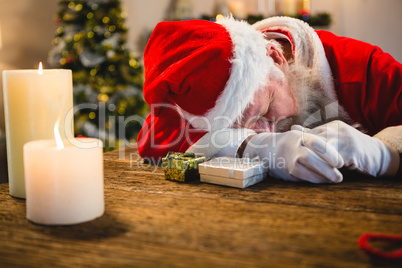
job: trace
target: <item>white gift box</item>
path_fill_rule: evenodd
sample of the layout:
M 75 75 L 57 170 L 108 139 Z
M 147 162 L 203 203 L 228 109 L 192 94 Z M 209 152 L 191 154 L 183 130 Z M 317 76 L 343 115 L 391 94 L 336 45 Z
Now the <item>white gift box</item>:
M 228 186 L 239 188 L 245 188 L 255 184 L 264 180 L 267 175 L 268 169 L 268 165 L 264 166 L 263 162 L 258 160 L 258 158 L 254 159 L 244 158 L 222 157 L 218 157 L 198 165 L 200 176 L 200 181 L 203 182 Z

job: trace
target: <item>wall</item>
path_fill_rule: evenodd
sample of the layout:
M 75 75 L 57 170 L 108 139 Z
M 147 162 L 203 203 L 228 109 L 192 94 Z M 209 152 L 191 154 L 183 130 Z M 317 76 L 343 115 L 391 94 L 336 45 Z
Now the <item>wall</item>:
M 402 24 L 402 0 L 316 0 L 312 0 L 312 12 L 325 11 L 331 13 L 334 21 L 331 30 L 336 34 L 353 38 L 367 42 L 381 47 L 386 52 L 390 53 L 397 61 L 402 62 L 402 32 L 401 28 Z
M 328 12 L 332 15 L 333 23 L 330 30 L 336 34 L 358 39 L 379 46 L 386 52 L 390 53 L 397 61 L 402 62 L 402 32 L 400 28 L 402 24 L 402 0 L 311 0 L 312 13 L 321 12 Z M 129 13 L 128 23 L 130 27 L 130 47 L 140 52 L 144 46 L 143 42 L 141 38 L 153 29 L 158 22 L 164 19 L 171 0 L 123 0 L 123 3 L 126 7 Z M 194 8 L 198 14 L 212 14 L 215 6 L 216 0 L 209 0 L 197 1 L 193 0 Z M 258 0 L 249 0 L 247 5 L 245 5 L 247 12 L 252 13 L 257 12 Z
M 141 0 L 122 0 L 123 5 L 127 8 L 129 15 L 127 22 L 130 28 L 130 32 L 129 43 L 131 48 L 136 50 L 141 53 L 145 45 L 144 40 L 149 34 L 159 21 L 166 20 L 167 12 L 173 0 L 149 0 L 145 1 Z M 213 15 L 216 5 L 217 0 L 208 0 L 198 1 L 192 0 L 194 13 L 195 16 L 199 16 L 203 14 Z M 258 0 L 248 0 L 248 4 L 244 6 L 246 13 L 255 13 L 258 9 Z M 238 1 L 240 0 L 225 0 L 229 3 Z
M 54 0 L 2 0 L 0 3 L 0 16 L 2 43 L 2 49 L 0 49 L 0 62 L 6 64 L 20 68 L 37 68 L 39 61 L 46 61 L 47 54 L 51 47 L 51 42 L 53 38 L 56 27 L 55 22 L 55 15 L 57 11 L 57 5 L 58 1 Z

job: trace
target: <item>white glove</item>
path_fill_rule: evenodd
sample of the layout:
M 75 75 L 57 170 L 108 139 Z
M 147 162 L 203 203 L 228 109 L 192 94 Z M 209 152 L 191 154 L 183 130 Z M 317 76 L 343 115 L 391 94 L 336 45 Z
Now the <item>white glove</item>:
M 394 149 L 386 145 L 385 143 L 378 139 L 365 134 L 361 132 L 349 125 L 341 121 L 336 120 L 310 130 L 299 126 L 293 126 L 291 130 L 298 130 L 318 136 L 325 139 L 332 150 L 332 148 L 337 149 L 344 161 L 344 166 L 353 170 L 355 169 L 365 174 L 377 177 L 378 176 L 395 176 L 398 170 L 399 164 L 399 153 Z M 322 150 L 321 153 L 326 154 Z
M 276 178 L 292 181 L 308 181 L 314 183 L 338 183 L 342 181 L 343 177 L 337 168 L 343 167 L 343 163 L 342 159 L 336 150 L 325 144 L 325 142 L 322 138 L 306 133 L 294 130 L 283 133 L 261 133 L 253 137 L 249 140 L 242 156 L 253 158 L 258 156 L 263 161 L 269 165 L 269 175 Z M 326 150 L 326 154 L 320 154 L 324 147 Z

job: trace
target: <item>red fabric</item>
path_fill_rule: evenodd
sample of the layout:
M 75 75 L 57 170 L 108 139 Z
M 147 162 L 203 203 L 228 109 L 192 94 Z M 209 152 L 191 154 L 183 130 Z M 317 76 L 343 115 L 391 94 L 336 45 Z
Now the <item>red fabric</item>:
M 144 87 L 144 97 L 149 105 L 166 103 L 170 100 L 178 105 L 187 112 L 197 115 L 203 115 L 211 108 L 215 106 L 215 102 L 223 90 L 230 75 L 230 71 L 233 45 L 228 32 L 223 26 L 213 22 L 202 20 L 192 20 L 176 22 L 162 22 L 157 25 L 152 34 L 144 53 L 145 80 Z
M 394 235 L 378 233 L 364 233 L 359 237 L 358 242 L 359 247 L 368 252 L 372 254 L 376 255 L 380 257 L 393 259 L 402 258 L 402 249 L 400 249 L 393 251 L 385 251 L 377 248 L 371 245 L 369 242 L 373 240 L 390 241 L 388 242 L 397 241 L 402 241 L 402 235 Z
M 361 124 L 368 130 L 368 134 L 373 135 L 385 128 L 389 126 L 402 125 L 402 65 L 398 62 L 390 55 L 382 51 L 379 47 L 363 42 L 349 38 L 337 36 L 327 31 L 316 31 L 322 42 L 334 77 L 336 92 L 340 103 L 350 115 L 353 120 Z

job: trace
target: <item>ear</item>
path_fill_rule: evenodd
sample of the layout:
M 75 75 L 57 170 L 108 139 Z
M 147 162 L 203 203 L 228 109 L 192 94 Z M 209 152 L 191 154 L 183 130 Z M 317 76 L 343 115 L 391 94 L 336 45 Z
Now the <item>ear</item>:
M 267 48 L 267 56 L 270 56 L 273 60 L 274 62 L 280 66 L 287 64 L 286 58 L 285 57 L 281 51 L 274 46 L 271 46 Z

